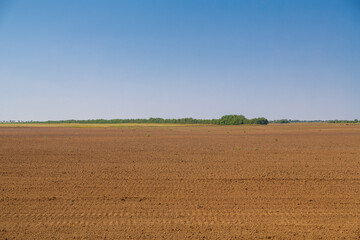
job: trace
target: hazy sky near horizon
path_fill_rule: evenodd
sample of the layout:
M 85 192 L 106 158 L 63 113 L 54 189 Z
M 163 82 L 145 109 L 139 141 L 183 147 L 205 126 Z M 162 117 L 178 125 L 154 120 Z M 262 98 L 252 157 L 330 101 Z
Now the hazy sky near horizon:
M 137 118 L 161 117 L 168 118 L 192 117 L 197 118 L 217 118 L 227 114 L 242 114 L 250 118 L 263 116 L 269 119 L 285 118 L 306 120 L 347 119 L 360 118 L 360 1 L 341 0 L 297 1 L 213 1 L 209 0 L 115 1 L 69 1 L 26 0 L 14 1 L 1 0 L 0 5 L 0 120 L 35 120 Z

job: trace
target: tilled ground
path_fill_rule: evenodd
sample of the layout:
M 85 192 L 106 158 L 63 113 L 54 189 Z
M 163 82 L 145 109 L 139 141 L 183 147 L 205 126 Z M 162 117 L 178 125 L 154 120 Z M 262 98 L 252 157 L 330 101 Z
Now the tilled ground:
M 360 239 L 360 125 L 314 124 L 286 124 L 282 125 L 225 127 L 216 126 L 100 128 L 16 128 L 0 127 L 0 239 L 208 239 Z

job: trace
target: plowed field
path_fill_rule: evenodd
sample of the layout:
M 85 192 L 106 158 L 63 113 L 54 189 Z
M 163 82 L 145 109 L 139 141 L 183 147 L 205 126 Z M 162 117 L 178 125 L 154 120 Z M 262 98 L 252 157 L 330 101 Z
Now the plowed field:
M 0 239 L 360 239 L 360 124 L 279 124 L 264 126 L 140 126 L 93 128 L 48 127 L 0 127 Z

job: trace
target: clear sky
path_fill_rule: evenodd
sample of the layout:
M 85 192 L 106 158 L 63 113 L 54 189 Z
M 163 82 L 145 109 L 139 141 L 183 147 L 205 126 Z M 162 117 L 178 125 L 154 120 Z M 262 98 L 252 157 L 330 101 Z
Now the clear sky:
M 184 117 L 205 118 L 217 118 L 227 114 L 242 114 L 248 117 L 265 117 L 269 119 L 287 118 L 304 120 L 349 119 L 360 118 L 360 1 L 339 0 L 297 1 L 237 1 L 185 0 L 73 1 L 24 0 L 20 1 L 0 0 L 0 120 L 43 120 L 113 118 L 144 118 L 153 117 L 176 118 Z

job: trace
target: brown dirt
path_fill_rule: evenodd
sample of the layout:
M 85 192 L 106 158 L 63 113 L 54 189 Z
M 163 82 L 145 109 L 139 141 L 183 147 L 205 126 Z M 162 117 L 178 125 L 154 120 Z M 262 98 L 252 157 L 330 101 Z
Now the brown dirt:
M 223 127 L 219 126 L 105 128 L 0 128 L 0 239 L 190 239 L 360 239 L 360 125 L 316 124 L 286 124 L 282 125 Z

